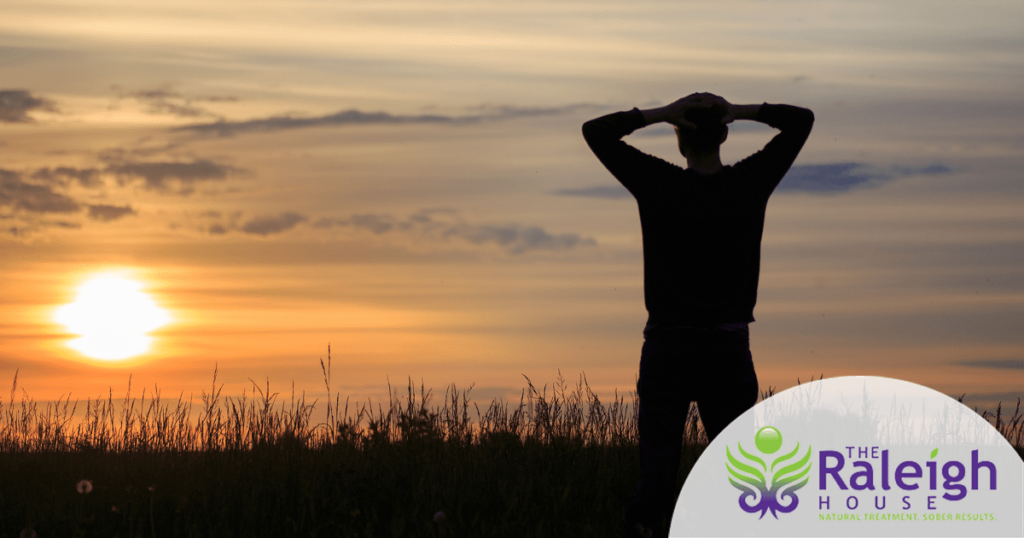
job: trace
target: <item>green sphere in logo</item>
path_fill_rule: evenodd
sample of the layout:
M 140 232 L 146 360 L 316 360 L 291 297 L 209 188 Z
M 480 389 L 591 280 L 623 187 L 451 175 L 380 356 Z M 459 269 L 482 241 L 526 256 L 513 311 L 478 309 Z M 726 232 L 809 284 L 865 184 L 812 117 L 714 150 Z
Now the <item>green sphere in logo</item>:
M 767 426 L 760 429 L 755 436 L 755 445 L 759 451 L 765 454 L 771 454 L 777 452 L 781 447 L 783 442 L 781 433 L 775 427 Z

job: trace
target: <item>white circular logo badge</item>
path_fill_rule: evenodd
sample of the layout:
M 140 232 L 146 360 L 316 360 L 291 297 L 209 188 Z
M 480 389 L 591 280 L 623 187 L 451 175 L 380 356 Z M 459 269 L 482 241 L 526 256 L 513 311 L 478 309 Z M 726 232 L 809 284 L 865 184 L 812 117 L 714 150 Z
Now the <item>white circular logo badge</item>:
M 880 377 L 841 377 L 808 383 L 782 392 L 762 402 L 736 419 L 708 446 L 688 476 L 677 503 L 669 536 L 734 537 L 740 536 L 947 537 L 1024 537 L 1024 461 L 998 431 L 972 410 L 944 394 L 910 382 Z

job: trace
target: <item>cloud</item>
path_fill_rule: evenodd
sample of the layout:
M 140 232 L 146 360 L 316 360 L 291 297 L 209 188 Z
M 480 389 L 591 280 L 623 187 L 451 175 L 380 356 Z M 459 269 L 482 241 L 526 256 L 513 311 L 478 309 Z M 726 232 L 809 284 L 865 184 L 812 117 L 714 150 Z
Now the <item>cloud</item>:
M 475 245 L 493 244 L 501 247 L 510 254 L 517 255 L 532 251 L 568 251 L 578 247 L 595 246 L 596 240 L 572 233 L 553 234 L 540 227 L 515 224 L 498 225 L 466 223 L 459 218 L 456 211 L 449 209 L 421 210 L 404 220 L 398 220 L 389 215 L 365 214 L 353 215 L 348 219 L 321 218 L 313 226 L 317 228 L 350 226 L 367 230 L 376 235 L 397 233 L 412 237 L 418 242 L 428 239 L 440 242 L 456 239 Z
M 934 164 L 923 167 L 905 167 L 895 166 L 888 169 L 882 169 L 859 163 L 833 163 L 831 164 L 807 165 L 792 166 L 777 188 L 777 192 L 806 192 L 824 194 L 845 192 L 858 188 L 871 188 L 904 176 L 921 175 L 936 175 L 948 173 L 952 170 L 942 164 Z
M 573 233 L 554 234 L 541 227 L 512 224 L 468 223 L 460 218 L 457 211 L 450 209 L 424 209 L 403 219 L 386 214 L 362 213 L 343 218 L 323 217 L 311 222 L 311 227 L 317 229 L 346 228 L 354 232 L 367 232 L 376 236 L 404 238 L 418 246 L 439 244 L 459 241 L 473 245 L 493 245 L 501 248 L 510 254 L 518 255 L 533 251 L 559 252 L 597 245 L 594 239 Z M 294 211 L 279 214 L 254 217 L 243 224 L 216 222 L 204 225 L 201 229 L 212 235 L 222 235 L 236 230 L 249 234 L 264 236 L 285 232 L 310 219 Z M 212 212 L 204 212 L 203 216 L 213 216 Z
M 77 229 L 81 228 L 81 224 L 73 222 L 61 221 L 44 221 L 42 224 L 55 227 L 70 229 Z
M 95 168 L 83 169 L 62 166 L 54 169 L 46 168 L 37 169 L 30 178 L 66 184 L 68 180 L 74 180 L 84 187 L 98 187 L 104 185 L 100 177 L 103 171 Z
M 339 219 L 323 217 L 319 219 L 313 223 L 313 227 L 319 229 L 324 229 L 333 227 L 338 226 L 345 226 L 349 225 L 349 222 L 343 219 Z
M 1018 370 L 1024 372 L 1024 359 L 991 359 L 983 360 L 967 360 L 953 363 L 958 365 L 979 368 L 1003 370 Z
M 542 108 L 519 107 L 513 106 L 481 105 L 472 109 L 480 113 L 461 116 L 437 115 L 395 115 L 385 112 L 365 112 L 354 109 L 346 110 L 327 115 L 308 117 L 299 117 L 291 115 L 272 116 L 267 118 L 239 121 L 220 120 L 215 122 L 188 125 L 174 128 L 171 131 L 184 131 L 199 134 L 221 136 L 231 136 L 238 133 L 261 132 L 312 127 L 375 124 L 441 123 L 439 124 L 463 123 L 557 114 L 584 108 L 592 108 L 593 105 L 581 104 L 560 107 Z
M 80 207 L 76 201 L 65 195 L 55 192 L 48 186 L 38 185 L 27 183 L 21 180 L 20 174 L 11 171 L 0 169 L 0 207 L 4 206 L 36 213 L 69 213 L 78 211 Z
M 536 250 L 563 251 L 570 250 L 578 246 L 595 246 L 596 242 L 590 238 L 584 238 L 577 234 L 563 234 L 553 235 L 541 228 L 536 226 L 522 227 L 516 225 L 508 226 L 468 226 L 464 225 L 451 228 L 448 232 L 450 237 L 458 237 L 475 244 L 480 244 L 492 242 L 504 247 L 511 254 L 522 254 L 529 251 Z
M 363 215 L 353 215 L 350 222 L 353 226 L 367 229 L 376 234 L 382 234 L 392 230 L 394 226 L 389 216 L 381 216 L 369 214 Z
M 572 189 L 563 189 L 552 191 L 552 194 L 564 196 L 570 196 L 611 199 L 632 198 L 632 194 L 619 184 L 612 184 L 608 185 L 601 185 Z
M 227 121 L 223 120 L 211 123 L 190 125 L 174 128 L 175 131 L 189 131 L 200 134 L 210 134 L 220 136 L 229 136 L 239 133 L 273 131 L 308 127 L 355 124 L 412 123 L 445 123 L 455 121 L 453 117 L 428 115 L 412 116 L 396 116 L 383 112 L 367 113 L 352 109 L 329 115 L 305 118 L 284 115 L 245 121 Z
M 1019 400 L 1024 398 L 1024 392 L 986 392 L 982 393 L 967 393 L 949 394 L 950 398 L 957 399 L 963 397 L 963 404 L 977 409 L 979 405 L 985 410 L 994 413 L 998 407 L 1005 403 L 1008 405 L 1002 409 L 1004 412 L 1014 410 Z
M 129 206 L 116 206 L 99 204 L 101 205 L 89 205 L 88 216 L 93 219 L 107 222 L 118 219 L 124 216 L 136 214 L 136 211 Z
M 181 185 L 179 194 L 188 194 L 192 192 L 194 183 L 203 181 L 224 180 L 228 175 L 242 171 L 229 166 L 220 164 L 204 159 L 200 159 L 190 162 L 127 162 L 108 166 L 107 171 L 122 177 L 134 177 L 143 178 L 146 189 L 162 191 L 169 190 L 169 180 L 177 180 Z
M 265 236 L 286 231 L 292 228 L 298 224 L 307 220 L 306 217 L 296 213 L 289 212 L 274 216 L 265 216 L 257 217 L 244 224 L 241 229 L 247 233 Z M 212 227 L 210 233 L 224 233 L 222 232 L 215 232 Z
M 777 188 L 777 192 L 792 191 L 812 192 L 819 193 L 844 192 L 856 187 L 872 186 L 894 179 L 894 176 L 857 163 L 837 163 L 832 164 L 792 166 Z
M 195 215 L 200 222 L 194 228 L 212 235 L 225 235 L 232 231 L 240 230 L 239 222 L 243 214 L 241 211 L 233 211 L 229 213 L 218 210 L 209 209 L 200 212 Z M 251 230 L 259 230 L 259 223 L 253 224 L 259 217 L 251 219 L 248 224 L 254 226 Z M 187 217 L 190 221 L 192 217 Z
M 238 101 L 237 97 L 231 96 L 189 96 L 167 89 L 154 89 L 123 93 L 119 93 L 119 97 L 128 97 L 133 98 L 146 105 L 146 111 L 153 114 L 168 114 L 183 117 L 192 118 L 206 116 L 217 116 L 217 114 L 192 104 L 198 102 L 229 102 Z M 115 90 L 120 89 L 116 85 Z
M 13 123 L 30 123 L 34 121 L 28 114 L 29 111 L 35 110 L 56 111 L 55 105 L 52 101 L 42 98 L 32 96 L 28 91 L 22 90 L 0 90 L 0 122 Z
M 98 188 L 104 186 L 103 175 L 117 175 L 121 186 L 135 178 L 142 179 L 146 189 L 162 191 L 170 190 L 170 181 L 178 182 L 178 194 L 190 194 L 194 189 L 195 182 L 223 180 L 230 175 L 245 171 L 204 159 L 197 159 L 190 162 L 151 162 L 124 160 L 115 155 L 101 156 L 109 161 L 120 161 L 103 168 L 79 168 L 62 166 L 54 168 L 38 168 L 29 177 L 47 184 L 65 186 L 73 182 L 87 188 Z
M 941 164 L 932 164 L 924 167 L 904 167 L 896 166 L 892 167 L 892 173 L 903 176 L 926 175 L 939 175 L 951 172 L 952 170 Z
M 147 102 L 148 107 L 147 111 L 154 114 L 168 114 L 183 117 L 195 117 L 213 115 L 212 113 L 204 109 L 193 106 L 187 102 L 184 104 L 178 104 L 162 98 L 152 99 Z
M 472 121 L 485 120 L 494 120 L 556 115 L 583 110 L 597 110 L 605 107 L 587 103 L 574 104 L 552 107 L 524 107 L 512 105 L 483 104 L 465 108 L 475 113 L 474 115 L 462 117 Z
M 0 169 L 0 206 L 33 214 L 61 214 L 78 213 L 83 205 L 67 195 L 55 192 L 51 186 L 31 183 L 22 180 L 22 176 L 17 172 Z M 40 229 L 48 228 L 81 229 L 81 223 L 62 220 L 49 220 L 33 216 L 11 214 L 2 217 L 18 220 L 18 225 L 7 230 L 11 234 L 18 237 L 28 237 Z M 87 204 L 87 214 L 89 218 L 103 222 L 112 221 L 137 212 L 130 206 L 118 206 L 102 204 Z

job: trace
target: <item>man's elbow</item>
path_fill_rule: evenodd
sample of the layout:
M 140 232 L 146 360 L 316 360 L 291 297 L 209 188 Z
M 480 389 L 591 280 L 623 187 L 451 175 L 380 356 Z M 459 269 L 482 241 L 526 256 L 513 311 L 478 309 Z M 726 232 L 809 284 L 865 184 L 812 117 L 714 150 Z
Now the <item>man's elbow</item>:
M 582 133 L 585 140 L 589 146 L 593 149 L 596 144 L 600 144 L 600 140 L 602 140 L 602 127 L 599 121 L 595 119 L 585 122 L 582 126 Z
M 813 125 L 815 118 L 814 113 L 809 109 L 801 108 L 802 114 L 802 121 L 807 127 L 809 130 Z

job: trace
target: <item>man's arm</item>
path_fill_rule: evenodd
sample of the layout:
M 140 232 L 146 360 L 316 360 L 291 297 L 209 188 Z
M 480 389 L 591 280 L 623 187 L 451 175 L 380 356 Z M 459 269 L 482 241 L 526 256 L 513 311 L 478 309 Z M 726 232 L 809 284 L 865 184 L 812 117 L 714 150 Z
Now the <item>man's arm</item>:
M 713 105 L 710 94 L 692 94 L 666 106 L 652 109 L 642 110 L 635 108 L 630 111 L 614 113 L 586 122 L 583 126 L 583 136 L 594 153 L 602 163 L 634 196 L 641 190 L 644 181 L 678 172 L 681 168 L 664 160 L 645 154 L 620 139 L 640 128 L 659 122 L 668 122 L 683 128 L 693 128 L 693 124 L 685 120 L 685 112 L 695 108 L 706 108 Z
M 787 105 L 774 105 L 766 103 L 762 105 L 731 105 L 730 113 L 735 110 L 734 119 L 747 119 L 766 124 L 781 131 L 762 150 L 739 162 L 733 168 L 755 178 L 759 185 L 769 193 L 777 186 L 793 163 L 808 138 L 814 122 L 814 113 L 808 109 Z
M 675 165 L 640 151 L 621 140 L 625 136 L 651 123 L 638 108 L 629 111 L 618 112 L 597 118 L 584 123 L 582 129 L 585 140 L 595 155 L 614 177 L 635 196 L 640 193 L 646 180 L 681 170 Z
M 759 104 L 737 105 L 728 104 L 728 111 L 722 122 L 728 124 L 735 120 L 746 120 L 757 121 L 757 116 L 762 105 Z

